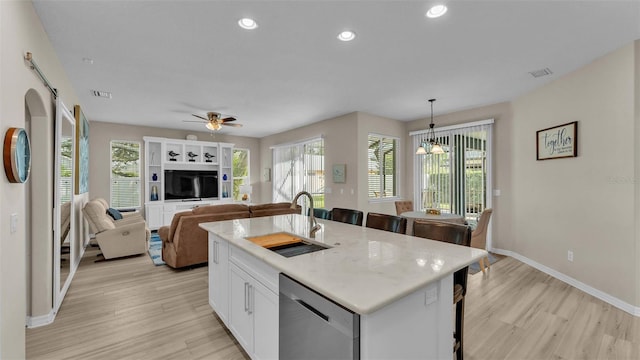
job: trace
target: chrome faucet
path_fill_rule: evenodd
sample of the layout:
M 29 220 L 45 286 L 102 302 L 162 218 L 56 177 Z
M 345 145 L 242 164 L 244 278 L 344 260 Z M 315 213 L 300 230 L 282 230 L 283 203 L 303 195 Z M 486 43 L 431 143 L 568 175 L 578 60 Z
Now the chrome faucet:
M 309 198 L 310 208 L 309 212 L 310 212 L 310 229 L 309 238 L 315 238 L 315 233 L 321 229 L 320 225 L 318 224 L 314 214 L 313 199 L 311 194 L 305 191 L 301 191 L 296 195 L 291 204 L 291 209 L 295 209 L 297 204 L 297 200 L 298 200 L 300 196 L 305 195 Z

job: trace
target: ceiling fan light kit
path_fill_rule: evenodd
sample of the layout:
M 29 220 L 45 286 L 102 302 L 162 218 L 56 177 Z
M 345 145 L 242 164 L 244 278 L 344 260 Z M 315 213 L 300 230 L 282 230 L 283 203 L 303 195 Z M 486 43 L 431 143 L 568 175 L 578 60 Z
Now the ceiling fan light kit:
M 242 124 L 233 123 L 235 124 L 229 123 L 235 121 L 237 119 L 231 116 L 223 117 L 220 113 L 216 112 L 208 112 L 206 118 L 202 116 L 196 114 L 192 114 L 192 116 L 196 117 L 205 121 L 206 121 L 205 126 L 208 129 L 212 131 L 217 131 L 221 129 L 223 125 L 234 127 L 242 127 Z M 185 122 L 201 122 L 199 121 L 195 121 L 185 120 Z

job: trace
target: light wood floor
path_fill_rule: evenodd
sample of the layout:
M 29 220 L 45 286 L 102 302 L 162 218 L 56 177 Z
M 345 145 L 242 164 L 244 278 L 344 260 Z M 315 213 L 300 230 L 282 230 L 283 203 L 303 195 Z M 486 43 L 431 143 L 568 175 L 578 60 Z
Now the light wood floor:
M 27 359 L 244 359 L 248 358 L 207 304 L 207 267 L 176 271 L 165 266 L 155 267 L 147 255 L 113 261 L 94 263 L 95 250 L 86 254 L 53 325 L 27 330 Z M 491 266 L 488 276 L 478 273 L 469 277 L 469 292 L 466 305 L 465 356 L 466 360 L 494 359 L 640 359 L 640 319 L 636 318 L 511 258 L 506 258 Z

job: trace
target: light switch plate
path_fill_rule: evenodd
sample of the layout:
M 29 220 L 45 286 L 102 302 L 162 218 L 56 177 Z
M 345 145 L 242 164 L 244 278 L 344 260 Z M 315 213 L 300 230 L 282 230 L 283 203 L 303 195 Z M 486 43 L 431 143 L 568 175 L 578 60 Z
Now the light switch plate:
M 17 232 L 18 218 L 18 214 L 16 213 L 14 213 L 10 215 L 10 233 L 14 233 Z

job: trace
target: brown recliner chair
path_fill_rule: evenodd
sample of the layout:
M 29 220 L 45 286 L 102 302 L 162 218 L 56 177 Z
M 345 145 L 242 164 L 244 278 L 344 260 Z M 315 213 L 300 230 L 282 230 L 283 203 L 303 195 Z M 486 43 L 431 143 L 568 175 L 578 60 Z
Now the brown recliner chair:
M 250 218 L 250 211 L 248 205 L 238 204 L 224 204 L 218 205 L 197 207 L 191 210 L 180 212 L 174 215 L 170 226 L 163 226 L 159 228 L 158 234 L 162 241 L 162 259 L 169 266 L 177 268 L 204 263 L 208 262 L 208 232 L 198 226 L 201 223 L 246 218 Z

